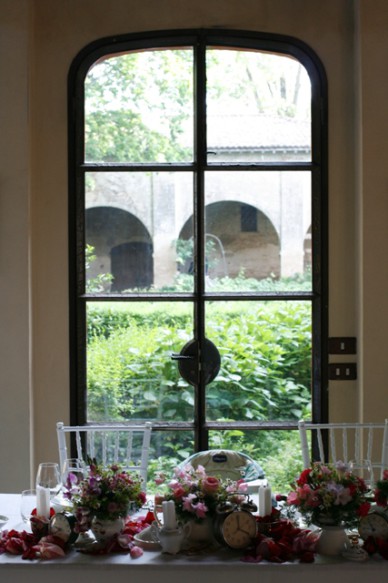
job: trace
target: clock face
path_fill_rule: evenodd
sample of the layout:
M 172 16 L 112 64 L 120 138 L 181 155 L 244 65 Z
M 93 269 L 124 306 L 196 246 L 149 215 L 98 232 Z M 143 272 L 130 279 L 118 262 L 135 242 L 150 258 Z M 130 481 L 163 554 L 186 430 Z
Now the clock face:
M 361 538 L 365 540 L 369 537 L 388 539 L 388 518 L 384 515 L 377 512 L 373 512 L 365 516 L 360 519 L 359 528 L 358 528 Z
M 248 512 L 239 510 L 232 512 L 225 517 L 222 527 L 222 535 L 225 542 L 230 548 L 240 549 L 248 547 L 250 545 L 256 534 L 256 520 L 253 515 Z
M 74 532 L 75 517 L 67 513 L 57 513 L 51 518 L 50 523 L 50 534 L 56 536 L 69 543 L 74 542 L 77 537 L 77 533 Z

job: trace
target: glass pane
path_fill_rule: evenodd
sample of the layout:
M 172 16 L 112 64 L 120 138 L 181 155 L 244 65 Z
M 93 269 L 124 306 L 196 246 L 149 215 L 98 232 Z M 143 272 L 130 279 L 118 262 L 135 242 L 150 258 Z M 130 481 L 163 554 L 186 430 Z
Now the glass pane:
M 228 449 L 245 453 L 254 459 L 262 467 L 274 494 L 278 493 L 287 494 L 290 489 L 290 485 L 303 469 L 299 435 L 297 430 L 257 430 L 246 431 L 235 429 L 209 432 L 209 449 Z
M 151 435 L 151 439 L 148 476 L 149 476 L 149 481 L 147 489 L 147 494 L 160 493 L 164 491 L 165 487 L 164 485 L 159 486 L 155 484 L 154 478 L 157 473 L 163 472 L 168 479 L 173 477 L 173 471 L 175 467 L 194 453 L 194 431 L 182 430 L 160 431 L 154 428 Z
M 311 177 L 309 172 L 296 171 L 292 172 L 237 172 L 223 171 L 221 172 L 207 172 L 205 179 L 205 214 L 207 291 L 280 291 L 291 290 L 308 291 L 312 290 L 311 267 Z
M 115 422 L 131 420 L 148 419 L 163 421 L 193 421 L 194 389 L 180 377 L 176 361 L 171 360 L 171 353 L 178 352 L 192 338 L 193 320 L 193 309 L 191 304 L 180 302 L 143 303 L 115 302 L 89 302 L 87 306 L 87 333 L 88 339 L 87 366 L 87 422 Z
M 208 160 L 215 163 L 303 161 L 311 160 L 311 85 L 309 77 L 304 67 L 292 57 L 256 51 L 212 49 L 207 52 L 207 136 Z
M 223 301 L 221 302 L 208 302 L 206 309 L 207 316 L 206 335 L 218 348 L 221 358 L 221 369 L 215 380 L 206 387 L 206 408 L 208 419 L 212 421 L 287 421 L 310 417 L 312 361 L 312 319 L 310 302 L 294 301 L 265 302 Z
M 154 292 L 193 291 L 193 180 L 191 172 L 181 173 L 133 172 L 91 172 L 86 175 L 85 217 L 86 227 L 86 291 L 90 293 L 128 293 L 142 291 Z
M 185 162 L 193 160 L 193 55 L 191 49 L 176 49 L 135 52 L 112 56 L 98 61 L 89 71 L 85 80 L 85 158 L 87 162 L 146 163 Z

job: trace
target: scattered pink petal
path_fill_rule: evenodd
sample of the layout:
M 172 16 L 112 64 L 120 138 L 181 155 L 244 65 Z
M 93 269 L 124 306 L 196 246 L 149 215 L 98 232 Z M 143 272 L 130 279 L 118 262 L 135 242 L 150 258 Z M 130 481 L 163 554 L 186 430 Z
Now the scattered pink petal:
M 138 558 L 143 555 L 143 549 L 138 546 L 133 546 L 130 551 L 130 555 L 132 559 Z
M 65 553 L 63 549 L 59 546 L 55 544 L 46 542 L 40 542 L 40 544 L 35 546 L 39 552 L 42 559 L 51 559 L 55 558 L 64 557 Z

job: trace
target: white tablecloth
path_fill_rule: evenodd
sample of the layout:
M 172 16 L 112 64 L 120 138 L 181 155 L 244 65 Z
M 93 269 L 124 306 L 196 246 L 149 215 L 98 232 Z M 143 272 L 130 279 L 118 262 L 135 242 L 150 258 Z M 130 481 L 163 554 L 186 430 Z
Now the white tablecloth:
M 90 581 L 90 583 L 126 583 L 130 582 L 143 583 L 314 583 L 375 583 L 388 580 L 388 562 L 381 559 L 371 559 L 364 563 L 357 563 L 344 560 L 317 558 L 315 563 L 309 564 L 292 563 L 280 564 L 265 563 L 251 564 L 240 561 L 240 553 L 224 550 L 212 555 L 165 555 L 157 551 L 144 551 L 144 556 L 134 560 L 127 554 L 113 554 L 101 556 L 92 556 L 73 551 L 69 552 L 65 558 L 47 561 L 26 561 L 17 556 L 6 554 L 0 555 L 0 583 L 61 583 Z M 16 528 L 21 531 L 24 527 L 19 512 L 20 496 L 15 494 L 0 494 L 0 512 L 11 519 L 2 529 Z

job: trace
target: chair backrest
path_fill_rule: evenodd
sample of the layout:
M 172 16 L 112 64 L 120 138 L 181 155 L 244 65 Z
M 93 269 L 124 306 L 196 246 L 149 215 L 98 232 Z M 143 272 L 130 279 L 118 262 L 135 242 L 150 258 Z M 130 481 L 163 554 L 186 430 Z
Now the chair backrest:
M 249 456 L 241 452 L 230 450 L 207 450 L 195 453 L 179 464 L 178 467 L 183 468 L 189 464 L 195 469 L 199 466 L 203 467 L 208 475 L 218 477 L 224 479 L 228 478 L 235 481 L 242 479 L 247 482 L 265 478 L 265 472 L 258 463 Z
M 70 441 L 72 437 L 77 457 L 86 461 L 88 457 L 94 458 L 104 466 L 116 463 L 120 464 L 125 470 L 138 472 L 143 480 L 145 489 L 147 482 L 148 464 L 152 422 L 120 425 L 107 424 L 101 425 L 67 426 L 62 422 L 56 422 L 60 468 L 62 469 L 66 459 L 75 456 L 71 454 Z
M 340 461 L 347 463 L 353 461 L 361 467 L 366 460 L 370 463 L 372 471 L 372 481 L 382 476 L 383 470 L 388 468 L 388 419 L 383 423 L 325 423 L 319 424 L 299 421 L 299 431 L 304 469 L 310 467 L 312 460 L 311 447 L 309 441 L 308 432 L 310 432 L 310 443 L 316 438 L 316 461 L 329 461 L 333 463 Z M 327 438 L 329 459 L 325 459 L 325 450 L 324 443 Z

